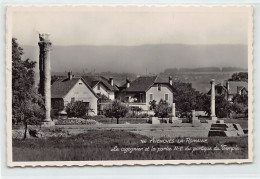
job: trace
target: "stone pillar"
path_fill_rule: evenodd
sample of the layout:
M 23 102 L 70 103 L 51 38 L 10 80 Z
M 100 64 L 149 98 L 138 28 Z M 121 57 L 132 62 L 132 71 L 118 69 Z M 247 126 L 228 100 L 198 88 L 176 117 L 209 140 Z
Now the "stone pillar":
M 51 46 L 52 44 L 49 39 L 49 34 L 39 34 L 40 41 L 38 43 L 40 51 L 39 56 L 39 64 L 40 78 L 39 91 L 41 95 L 42 95 L 44 99 L 45 113 L 44 125 L 52 125 L 52 122 L 50 114 L 51 110 L 51 73 L 50 56 Z
M 176 117 L 176 112 L 175 103 L 172 103 L 172 120 L 178 120 L 178 117 Z
M 194 110 L 192 110 L 192 126 L 195 127 L 201 126 L 200 119 L 199 121 L 198 117 L 196 117 L 196 111 Z
M 211 86 L 211 120 L 217 120 L 217 118 L 215 114 L 215 81 L 213 78 L 210 82 Z
M 169 123 L 175 123 L 173 124 L 180 123 L 183 121 L 178 120 L 178 117 L 176 117 L 176 112 L 175 103 L 172 103 L 172 116 L 169 121 Z
M 194 110 L 192 110 L 192 116 L 193 118 L 196 117 L 196 111 Z

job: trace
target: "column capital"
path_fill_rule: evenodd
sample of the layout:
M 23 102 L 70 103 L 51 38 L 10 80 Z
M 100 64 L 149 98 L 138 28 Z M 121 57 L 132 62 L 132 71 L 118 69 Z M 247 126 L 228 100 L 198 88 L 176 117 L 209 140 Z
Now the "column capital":
M 215 79 L 211 79 L 210 82 L 210 84 L 215 84 Z
M 40 41 L 38 43 L 39 46 L 42 50 L 47 51 L 51 50 L 51 46 L 52 44 L 49 39 L 50 34 L 46 33 L 41 33 L 43 34 L 39 34 L 39 39 Z
M 51 50 L 52 43 L 49 41 L 41 41 L 39 42 L 38 43 L 39 46 L 42 50 L 47 51 Z

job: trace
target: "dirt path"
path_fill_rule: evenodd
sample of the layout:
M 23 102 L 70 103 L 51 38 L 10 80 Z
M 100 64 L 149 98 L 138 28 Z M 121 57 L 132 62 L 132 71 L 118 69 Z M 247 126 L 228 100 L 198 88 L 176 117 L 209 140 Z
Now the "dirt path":
M 155 125 L 147 124 L 111 124 L 89 125 L 58 125 L 54 127 L 59 128 L 69 132 L 71 134 L 87 133 L 94 130 L 122 130 L 132 132 L 150 137 L 171 137 L 169 138 L 176 137 L 207 137 L 208 133 L 209 130 L 208 125 L 205 124 L 199 127 L 192 127 L 192 125 L 187 123 L 188 124 L 182 124 L 182 126 L 177 126 L 173 124 L 153 124 Z

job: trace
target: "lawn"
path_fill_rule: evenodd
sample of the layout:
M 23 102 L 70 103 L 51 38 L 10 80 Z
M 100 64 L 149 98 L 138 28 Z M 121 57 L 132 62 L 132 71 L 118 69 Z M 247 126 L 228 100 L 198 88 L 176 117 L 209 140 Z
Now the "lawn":
M 248 129 L 248 118 L 237 118 L 239 119 L 227 118 L 229 119 L 224 119 L 224 122 L 227 123 L 231 123 L 240 124 L 240 126 L 244 129 Z
M 68 137 L 54 137 L 45 139 L 41 138 L 28 139 L 24 140 L 17 139 L 13 139 L 13 160 L 16 161 L 81 161 L 104 160 L 168 160 L 201 159 L 244 159 L 248 157 L 248 137 L 236 138 L 215 137 L 203 138 L 208 142 L 190 143 L 192 144 L 184 143 L 148 143 L 150 142 L 144 143 L 139 141 L 144 140 L 150 141 L 151 138 L 125 131 L 99 130 Z M 182 147 L 186 148 L 187 147 L 194 148 L 198 147 L 207 148 L 221 145 L 221 143 L 230 147 L 238 146 L 239 150 L 234 151 L 224 150 L 213 151 L 198 150 L 194 151 L 178 150 Z M 120 151 L 111 151 L 112 148 L 116 150 L 115 145 Z M 151 151 L 151 148 L 160 149 L 160 150 Z M 149 147 L 149 151 L 144 151 L 144 149 Z M 175 140 L 181 141 L 183 138 L 179 138 Z M 169 151 L 169 148 L 174 149 Z

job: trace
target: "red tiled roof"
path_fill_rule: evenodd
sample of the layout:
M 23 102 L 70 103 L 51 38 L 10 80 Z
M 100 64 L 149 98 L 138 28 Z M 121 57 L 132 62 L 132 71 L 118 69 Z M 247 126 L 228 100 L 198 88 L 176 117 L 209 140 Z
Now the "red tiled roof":
M 229 83 L 229 88 L 228 93 L 231 94 L 237 94 L 239 89 L 241 90 L 242 88 L 246 88 L 244 89 L 248 90 L 248 83 L 243 81 L 228 81 Z
M 59 79 L 52 84 L 51 87 L 51 98 L 63 98 L 71 89 L 71 88 L 81 79 L 77 77 L 73 77 L 70 81 L 68 78 L 64 79 Z
M 172 91 L 174 91 L 173 87 L 170 85 L 168 79 L 163 78 L 156 76 L 141 76 L 134 80 L 135 81 L 130 82 L 130 84 L 129 88 L 124 89 L 123 91 L 134 92 L 145 92 L 154 84 L 168 84 Z M 127 84 L 123 85 L 126 86 L 126 85 Z
M 137 92 L 146 91 L 153 85 L 156 78 L 156 76 L 143 76 L 141 77 L 140 77 L 131 82 L 130 83 L 130 87 L 125 89 L 124 91 L 128 91 Z
M 73 77 L 70 81 L 68 78 L 64 79 L 59 79 L 52 84 L 51 87 L 51 98 L 61 98 L 65 97 L 68 93 L 80 79 L 84 82 L 84 83 L 96 97 L 97 97 L 93 90 L 92 89 L 88 84 L 83 81 L 81 77 Z
M 106 78 L 101 76 L 82 76 L 82 79 L 92 88 L 96 86 L 99 82 L 103 83 L 109 90 L 114 91 L 118 91 L 118 88 L 114 85 L 113 87 Z

